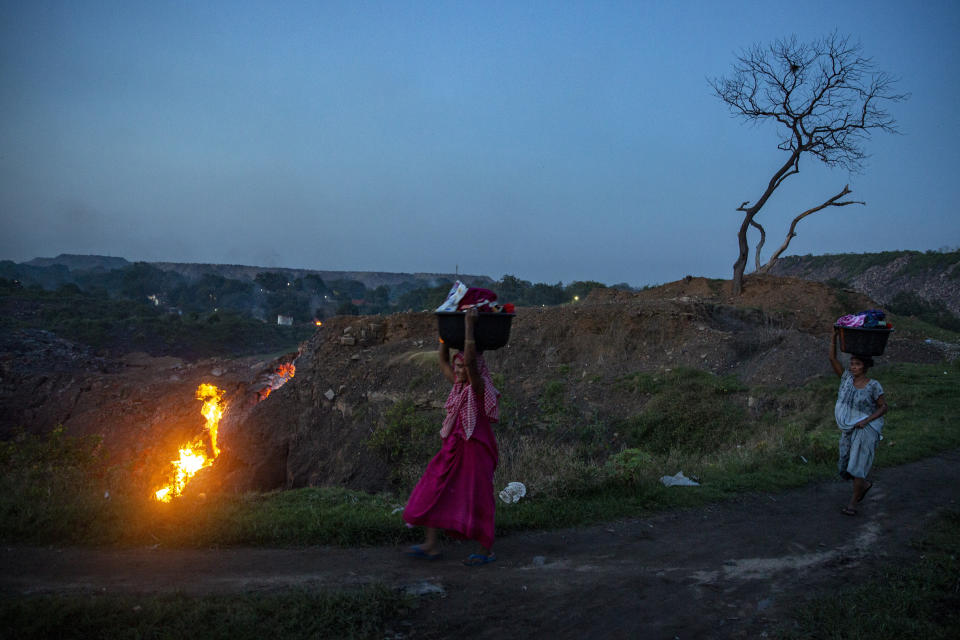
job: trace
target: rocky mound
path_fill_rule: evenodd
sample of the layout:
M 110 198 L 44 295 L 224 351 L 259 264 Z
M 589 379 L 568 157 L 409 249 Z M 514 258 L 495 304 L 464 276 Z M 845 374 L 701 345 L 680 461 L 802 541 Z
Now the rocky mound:
M 634 400 L 617 391 L 616 382 L 630 372 L 660 370 L 683 366 L 738 376 L 743 382 L 773 386 L 797 384 L 826 371 L 826 353 L 831 323 L 843 310 L 829 286 L 801 280 L 765 277 L 750 279 L 746 295 L 734 304 L 723 291 L 730 284 L 693 278 L 640 293 L 602 291 L 580 304 L 549 308 L 526 308 L 518 310 L 508 347 L 486 355 L 491 370 L 502 377 L 501 391 L 511 399 L 520 420 L 535 421 L 545 388 L 552 380 L 562 377 L 567 401 L 603 420 L 627 417 L 639 409 Z M 401 399 L 440 412 L 448 387 L 435 366 L 436 322 L 431 313 L 407 313 L 375 318 L 336 317 L 300 348 L 296 378 L 267 402 L 255 406 L 233 426 L 220 476 L 226 487 L 239 490 L 265 486 L 290 487 L 331 484 L 372 490 L 384 488 L 389 472 L 381 455 L 366 445 L 374 431 L 385 423 L 387 411 Z M 919 342 L 897 339 L 887 348 L 890 359 L 935 362 L 943 357 L 935 347 Z M 857 298 L 856 306 L 874 306 L 868 298 Z
M 956 316 L 960 316 L 960 251 L 940 253 L 910 251 L 867 254 L 849 254 L 810 256 L 789 256 L 781 258 L 774 266 L 771 273 L 778 276 L 800 277 L 821 282 L 831 281 L 842 282 L 883 304 L 891 303 L 900 293 L 909 293 L 929 302 L 940 303 Z
M 141 354 L 108 361 L 53 336 L 8 336 L 0 356 L 0 429 L 7 438 L 17 426 L 44 432 L 61 423 L 69 434 L 99 434 L 112 462 L 130 466 L 144 485 L 154 484 L 179 445 L 203 432 L 195 391 L 200 382 L 211 382 L 225 390 L 226 410 L 220 429 L 221 456 L 199 486 L 236 491 L 332 484 L 377 491 L 387 486 L 389 470 L 381 453 L 368 445 L 372 433 L 384 423 L 389 410 L 402 400 L 421 410 L 436 411 L 437 420 L 448 389 L 435 365 L 436 321 L 431 313 L 404 313 L 385 316 L 331 318 L 297 353 L 279 357 L 205 361 L 189 364 L 173 358 L 151 358 Z M 508 346 L 486 357 L 518 419 L 534 421 L 547 384 L 562 377 L 564 400 L 603 420 L 626 417 L 638 411 L 637 399 L 617 392 L 616 382 L 632 372 L 688 367 L 737 376 L 748 385 L 794 385 L 827 371 L 825 358 L 831 322 L 850 305 L 867 308 L 876 304 L 865 297 L 837 301 L 835 289 L 810 281 L 769 276 L 749 278 L 742 298 L 729 299 L 729 282 L 690 278 L 641 292 L 599 291 L 582 303 L 559 307 L 518 309 Z M 889 360 L 938 361 L 944 356 L 935 346 L 898 334 L 888 347 Z M 295 362 L 296 375 L 270 394 L 279 364 Z

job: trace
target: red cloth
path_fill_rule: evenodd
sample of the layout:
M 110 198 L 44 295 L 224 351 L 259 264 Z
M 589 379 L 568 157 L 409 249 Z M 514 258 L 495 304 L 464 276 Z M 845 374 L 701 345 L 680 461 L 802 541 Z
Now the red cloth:
M 470 307 L 476 306 L 478 310 L 488 312 L 493 310 L 490 304 L 497 300 L 497 294 L 490 290 L 482 288 L 470 287 L 458 303 L 457 310 L 461 311 Z
M 403 520 L 411 525 L 431 527 L 445 530 L 450 537 L 476 540 L 487 549 L 492 548 L 495 532 L 495 506 L 493 477 L 498 461 L 498 450 L 489 420 L 482 414 L 477 417 L 473 436 L 466 440 L 460 420 L 451 435 L 443 440 L 442 448 L 428 464 L 425 472 L 411 494 L 403 514 Z

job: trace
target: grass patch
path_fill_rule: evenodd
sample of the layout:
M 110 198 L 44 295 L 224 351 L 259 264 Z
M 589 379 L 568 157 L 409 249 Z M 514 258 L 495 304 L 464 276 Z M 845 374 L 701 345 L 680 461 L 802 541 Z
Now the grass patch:
M 798 608 L 792 624 L 786 626 L 777 636 L 790 639 L 897 640 L 904 638 L 922 638 L 929 640 L 955 638 L 960 622 L 960 539 L 956 532 L 960 524 L 960 512 L 949 511 L 942 514 L 933 522 L 925 537 L 914 545 L 922 554 L 918 562 L 907 566 L 897 565 L 887 569 L 868 583 L 851 586 L 836 593 L 824 594 Z
M 734 376 L 718 376 L 692 368 L 678 368 L 660 373 L 635 373 L 620 379 L 619 386 L 629 392 L 651 396 L 641 412 L 627 420 L 622 427 L 628 446 L 642 448 L 656 453 L 665 454 L 675 449 L 690 453 L 702 452 L 728 442 L 737 435 L 746 421 L 745 409 L 731 396 L 746 389 Z
M 154 539 L 170 546 L 244 545 L 249 546 L 303 546 L 317 544 L 356 546 L 380 544 L 400 544 L 414 540 L 413 532 L 403 526 L 398 508 L 403 507 L 403 499 L 386 494 L 371 494 L 339 488 L 304 488 L 295 490 L 237 496 L 217 496 L 203 500 L 188 498 L 174 501 L 170 504 L 150 503 L 148 511 L 141 513 L 150 524 L 150 530 L 140 529 L 121 541 L 134 543 L 140 540 Z
M 120 514 L 107 498 L 115 470 L 106 470 L 97 438 L 74 438 L 65 435 L 61 426 L 47 436 L 43 437 L 20 432 L 15 438 L 0 443 L 0 465 L 4 470 L 0 480 L 0 534 L 4 540 L 37 542 L 111 540 L 113 532 L 121 528 Z
M 405 614 L 412 604 L 408 598 L 381 585 L 375 585 L 352 591 L 320 592 L 297 590 L 273 594 L 190 597 L 183 595 L 144 596 L 80 595 L 33 596 L 0 599 L 0 626 L 16 638 L 220 638 L 227 640 L 259 639 L 268 637 L 291 638 L 386 638 L 389 625 Z

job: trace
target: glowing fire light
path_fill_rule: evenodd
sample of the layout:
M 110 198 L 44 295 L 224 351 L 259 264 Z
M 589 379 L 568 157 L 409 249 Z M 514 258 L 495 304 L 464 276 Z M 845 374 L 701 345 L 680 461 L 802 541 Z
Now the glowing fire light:
M 318 320 L 315 320 L 315 326 L 320 327 L 323 325 L 322 321 Z
M 268 381 L 270 383 L 259 392 L 260 396 L 259 401 L 266 399 L 272 392 L 285 384 L 295 375 L 295 365 L 292 363 L 282 363 L 277 366 L 273 373 L 269 374 Z
M 208 457 L 203 451 L 206 449 L 203 436 L 199 437 L 192 442 L 182 446 L 179 451 L 180 458 L 171 462 L 176 470 L 173 482 L 155 492 L 156 499 L 162 502 L 170 502 L 172 498 L 181 495 L 190 479 L 201 469 L 212 465 L 220 451 L 217 445 L 218 424 L 223 414 L 222 398 L 224 391 L 211 384 L 202 384 L 198 387 L 196 398 L 203 401 L 202 415 L 206 418 L 205 431 L 209 434 L 212 456 Z

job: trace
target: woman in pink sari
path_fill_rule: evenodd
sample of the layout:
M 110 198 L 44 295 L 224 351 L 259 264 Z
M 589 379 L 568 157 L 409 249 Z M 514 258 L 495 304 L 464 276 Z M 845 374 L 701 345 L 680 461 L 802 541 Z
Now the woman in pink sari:
M 493 477 L 498 461 L 497 445 L 491 426 L 499 417 L 499 393 L 495 388 L 483 357 L 477 351 L 474 339 L 474 328 L 477 316 L 476 308 L 466 312 L 464 351 L 456 354 L 451 365 L 449 347 L 442 342 L 438 353 L 440 368 L 453 386 L 445 406 L 447 413 L 440 434 L 443 441 L 441 449 L 429 463 L 422 477 L 414 489 L 403 513 L 403 520 L 409 524 L 427 527 L 425 542 L 410 548 L 406 555 L 431 560 L 440 558 L 439 530 L 444 530 L 452 537 L 479 541 L 484 553 L 471 554 L 464 564 L 471 566 L 486 564 L 497 559 L 493 551 L 495 507 Z

